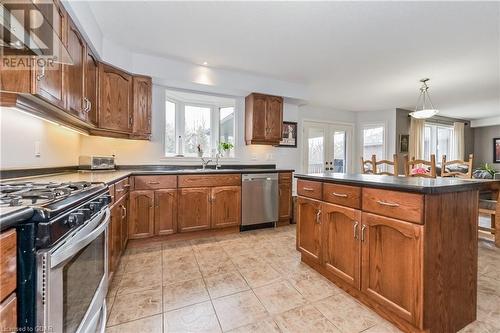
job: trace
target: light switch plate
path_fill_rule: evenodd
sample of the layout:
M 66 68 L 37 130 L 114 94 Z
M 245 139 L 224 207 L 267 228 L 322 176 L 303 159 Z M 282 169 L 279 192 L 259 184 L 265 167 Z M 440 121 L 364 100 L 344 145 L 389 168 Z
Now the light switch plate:
M 35 141 L 34 146 L 34 151 L 35 157 L 39 157 L 41 156 L 40 149 L 40 141 Z

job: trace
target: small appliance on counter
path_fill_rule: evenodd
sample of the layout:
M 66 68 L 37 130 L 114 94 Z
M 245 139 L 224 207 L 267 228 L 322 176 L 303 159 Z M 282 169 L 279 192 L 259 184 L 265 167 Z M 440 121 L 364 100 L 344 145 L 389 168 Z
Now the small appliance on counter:
M 111 170 L 115 169 L 115 156 L 79 156 L 79 169 L 84 170 Z

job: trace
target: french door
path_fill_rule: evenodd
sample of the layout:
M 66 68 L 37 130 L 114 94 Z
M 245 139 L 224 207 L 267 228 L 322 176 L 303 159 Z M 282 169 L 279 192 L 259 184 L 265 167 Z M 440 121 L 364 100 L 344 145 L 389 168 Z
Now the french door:
M 319 122 L 305 121 L 304 126 L 303 144 L 305 155 L 303 159 L 303 170 L 308 173 L 317 173 L 330 172 L 347 173 L 351 171 L 351 156 L 353 129 L 352 125 Z

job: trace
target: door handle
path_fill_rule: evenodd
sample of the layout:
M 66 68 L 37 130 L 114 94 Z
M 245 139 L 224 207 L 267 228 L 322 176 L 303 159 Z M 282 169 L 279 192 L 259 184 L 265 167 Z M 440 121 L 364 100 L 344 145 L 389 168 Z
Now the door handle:
M 311 192 L 315 190 L 312 188 L 307 187 L 303 187 L 303 190 L 306 191 Z
M 361 231 L 361 241 L 364 242 L 365 238 L 365 233 L 366 225 L 363 225 Z
M 358 227 L 357 229 L 359 222 L 357 221 L 356 220 L 353 226 L 354 239 L 358 240 L 356 239 L 360 238 L 358 236 Z
M 338 197 L 347 198 L 348 196 L 348 195 L 344 193 L 340 193 L 332 192 L 332 195 Z
M 321 213 L 322 213 L 321 210 L 318 210 L 317 214 L 316 212 L 316 222 L 317 224 L 321 224 L 321 219 L 320 221 Z
M 155 185 L 157 185 L 161 183 L 157 181 L 156 181 L 149 181 L 148 184 Z
M 41 72 L 38 74 L 36 76 L 37 81 L 41 81 L 41 79 L 45 77 L 45 65 L 40 66 L 41 68 Z

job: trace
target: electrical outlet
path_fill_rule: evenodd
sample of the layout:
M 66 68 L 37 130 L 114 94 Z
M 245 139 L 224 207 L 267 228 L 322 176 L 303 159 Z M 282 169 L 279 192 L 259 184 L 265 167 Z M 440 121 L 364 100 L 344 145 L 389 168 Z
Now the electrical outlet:
M 40 141 L 35 141 L 34 146 L 34 151 L 35 157 L 39 157 L 41 156 L 40 149 Z
M 252 154 L 251 157 L 252 161 L 256 161 L 257 159 L 257 154 Z
M 274 158 L 273 153 L 268 153 L 266 157 L 266 158 L 268 161 L 273 159 Z

